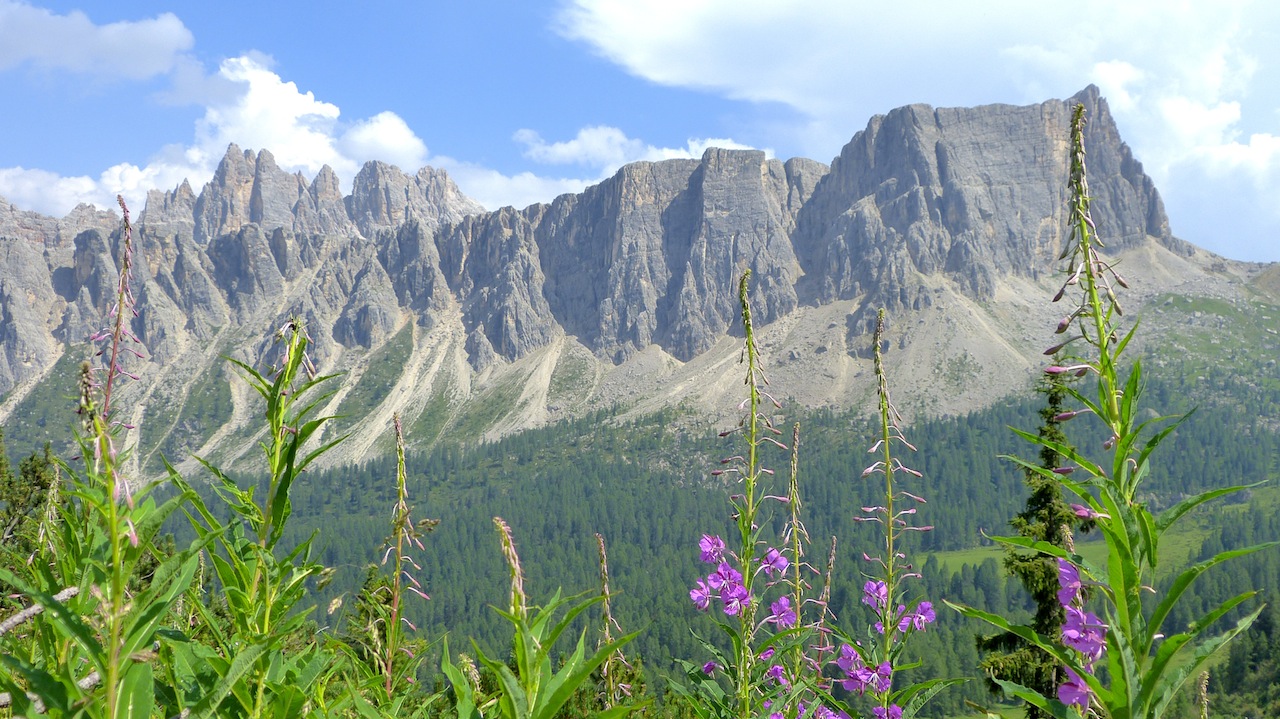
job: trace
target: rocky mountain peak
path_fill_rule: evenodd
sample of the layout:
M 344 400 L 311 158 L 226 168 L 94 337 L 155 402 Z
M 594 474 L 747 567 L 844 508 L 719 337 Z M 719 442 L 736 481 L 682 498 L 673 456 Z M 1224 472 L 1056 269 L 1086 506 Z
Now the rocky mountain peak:
M 364 165 L 354 180 L 352 194 L 346 200 L 347 213 L 362 234 L 371 238 L 378 230 L 391 229 L 412 219 L 433 227 L 443 222 L 459 222 L 464 216 L 482 213 L 485 208 L 463 195 L 444 170 L 424 167 L 414 176 L 407 175 L 397 167 L 380 161 L 370 161 Z
M 843 149 L 801 213 L 796 235 L 806 275 L 804 292 L 816 302 L 864 297 L 893 309 L 919 309 L 932 301 L 924 277 L 939 275 L 957 284 L 967 295 L 989 300 L 1000 276 L 1034 277 L 1050 263 L 1064 240 L 1068 140 L 1067 127 L 1073 105 L 1083 102 L 1089 122 L 1086 137 L 1095 221 L 1116 250 L 1152 239 L 1170 248 L 1183 247 L 1171 234 L 1159 195 L 1119 135 L 1104 99 L 1092 85 L 1069 100 L 1026 106 L 992 105 L 974 108 L 937 108 L 913 104 L 873 118 Z M 852 323 L 857 333 L 869 327 L 869 315 Z

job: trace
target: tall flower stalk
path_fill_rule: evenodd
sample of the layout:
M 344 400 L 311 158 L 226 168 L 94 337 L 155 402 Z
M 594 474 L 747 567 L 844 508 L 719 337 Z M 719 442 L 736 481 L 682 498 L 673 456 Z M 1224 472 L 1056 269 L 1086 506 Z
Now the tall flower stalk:
M 1060 258 L 1066 261 L 1066 279 L 1053 301 L 1072 295 L 1076 304 L 1055 329 L 1068 337 L 1046 352 L 1051 355 L 1068 346 L 1083 347 L 1080 358 L 1069 364 L 1054 364 L 1043 370 L 1050 375 L 1093 376 L 1096 392 L 1090 394 L 1071 386 L 1066 391 L 1081 407 L 1061 414 L 1063 420 L 1089 413 L 1104 425 L 1107 436 L 1100 449 L 1104 457 L 1096 461 L 1062 442 L 1015 429 L 1023 439 L 1056 452 L 1065 459 L 1062 467 L 1046 468 L 1011 457 L 1029 471 L 1056 482 L 1081 500 L 1073 509 L 1078 516 L 1095 521 L 1108 547 L 1106 567 L 1097 567 L 1069 549 L 1024 537 L 1000 538 L 1007 544 L 1035 549 L 1059 560 L 1060 601 L 1067 617 L 1059 636 L 1048 636 L 985 612 L 959 606 L 965 614 L 981 618 L 1038 646 L 1065 667 L 1067 679 L 1052 697 L 1007 680 L 995 679 L 1006 691 L 1057 717 L 1089 714 L 1128 719 L 1161 718 L 1186 680 L 1201 670 L 1212 654 L 1249 626 L 1260 613 L 1260 607 L 1214 637 L 1206 630 L 1257 593 L 1250 590 L 1225 601 L 1183 630 L 1164 626 L 1173 608 L 1198 576 L 1218 563 L 1278 544 L 1273 542 L 1222 553 L 1180 571 L 1164 595 L 1144 603 L 1142 595 L 1153 590 L 1161 537 L 1182 517 L 1201 504 L 1254 485 L 1216 488 L 1183 500 L 1156 516 L 1137 498 L 1142 481 L 1151 473 L 1151 456 L 1186 417 L 1141 420 L 1142 364 L 1136 359 L 1126 372 L 1122 355 L 1134 336 L 1136 325 L 1121 336 L 1119 322 L 1123 314 L 1114 288 L 1128 285 L 1104 255 L 1090 214 L 1084 150 L 1084 107 L 1076 106 L 1071 122 L 1070 238 Z M 1080 605 L 1080 590 L 1092 586 L 1104 614 L 1100 617 Z
M 791 448 L 776 438 L 781 434 L 764 409 L 766 401 L 778 409 L 782 405 L 765 390 L 767 381 L 762 368 L 748 299 L 749 271 L 739 280 L 739 298 L 745 337 L 742 358 L 746 396 L 740 407 L 743 412 L 737 428 L 721 433 L 722 437 L 740 433 L 744 453 L 724 459 L 712 475 L 733 478 L 738 490 L 729 497 L 737 536 L 729 543 L 718 535 L 706 534 L 699 541 L 700 559 L 715 568 L 697 581 L 688 596 L 699 610 L 715 609 L 726 618 L 717 622 L 731 644 L 727 652 L 709 641 L 701 641 L 713 659 L 699 666 L 684 662 L 693 690 L 677 684 L 676 689 L 687 696 L 697 695 L 691 706 L 703 717 L 737 717 L 744 719 L 767 713 L 773 719 L 799 716 L 811 711 L 824 716 L 832 712 L 820 703 L 825 697 L 819 661 L 808 655 L 810 649 L 820 656 L 825 647 L 825 600 L 805 599 L 805 573 L 814 570 L 804 559 L 808 536 L 800 519 L 801 507 L 798 480 L 798 426 L 794 428 Z M 791 475 L 785 494 L 768 494 L 767 482 L 775 472 L 763 465 L 762 451 L 767 445 L 791 451 Z M 779 547 L 770 547 L 760 532 L 765 521 L 762 510 L 766 500 L 787 504 L 788 513 Z M 804 604 L 823 603 L 821 614 L 809 627 L 800 622 Z M 818 646 L 806 647 L 807 639 L 818 636 Z M 721 685 L 722 677 L 730 687 L 727 693 Z
M 397 463 L 396 480 L 396 502 L 392 508 L 391 533 L 386 542 L 381 565 L 386 568 L 390 563 L 390 573 L 371 565 L 362 590 L 357 598 L 355 616 L 348 621 L 349 633 L 336 645 L 348 656 L 350 674 L 354 685 L 351 700 L 365 716 L 406 717 L 424 716 L 439 694 L 428 695 L 416 686 L 416 675 L 425 657 L 426 641 L 410 635 L 418 630 L 405 615 L 405 600 L 413 595 L 425 600 L 429 599 L 415 575 L 422 568 L 413 557 L 413 549 L 426 551 L 421 538 L 436 526 L 437 520 L 425 519 L 414 522 L 408 496 L 404 433 L 399 413 L 392 415 Z
M 842 686 L 849 691 L 870 695 L 873 704 L 872 713 L 877 719 L 910 719 L 934 694 L 959 680 L 935 680 L 894 688 L 894 675 L 902 668 L 901 659 L 906 639 L 935 621 L 936 613 L 930 601 L 908 598 L 905 581 L 919 576 L 903 551 L 902 542 L 904 533 L 928 531 L 933 527 L 910 523 L 919 506 L 926 503 L 922 496 L 898 487 L 896 477 L 903 474 L 919 479 L 922 473 L 905 465 L 899 456 L 900 452 L 917 450 L 903 434 L 901 416 L 892 401 L 882 355 L 885 329 L 885 310 L 880 309 L 873 338 L 874 371 L 877 379 L 878 437 L 867 452 L 877 459 L 862 471 L 861 478 L 883 477 L 883 492 L 877 505 L 863 507 L 857 521 L 879 524 L 883 531 L 883 555 L 874 557 L 864 553 L 863 558 L 876 569 L 866 574 L 861 601 L 871 608 L 876 619 L 865 643 L 847 637 L 835 662 Z

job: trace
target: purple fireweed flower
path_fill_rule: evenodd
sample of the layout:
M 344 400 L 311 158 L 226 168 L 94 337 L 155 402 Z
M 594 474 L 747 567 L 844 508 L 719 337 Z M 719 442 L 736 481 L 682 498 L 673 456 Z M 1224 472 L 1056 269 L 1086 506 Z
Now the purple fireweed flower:
M 1100 518 L 1109 519 L 1109 515 L 1097 512 L 1085 505 L 1079 504 L 1071 504 L 1070 506 L 1074 514 L 1078 517 L 1086 519 L 1096 519 Z
M 862 694 L 869 688 L 877 688 L 891 677 L 891 670 L 887 662 L 875 669 L 864 664 L 860 655 L 850 645 L 842 645 L 836 663 L 845 678 L 838 681 L 845 690 Z
M 768 661 L 775 654 L 775 650 L 772 646 L 762 652 L 758 656 L 759 661 Z
M 729 616 L 734 616 L 738 615 L 749 601 L 749 595 L 746 589 L 740 584 L 734 584 L 732 585 L 727 585 L 721 590 L 720 597 L 724 604 L 724 613 Z
M 708 575 L 706 581 L 708 585 L 712 590 L 719 591 L 728 586 L 739 585 L 742 581 L 742 574 L 725 562 L 721 562 L 715 571 Z
M 887 605 L 888 599 L 888 593 L 887 586 L 884 581 L 869 580 L 864 585 L 862 602 L 877 610 L 881 610 Z
M 849 691 L 855 691 L 860 695 L 873 685 L 876 677 L 875 672 L 872 668 L 865 666 L 859 666 L 853 671 L 846 680 L 840 682 L 843 688 Z
M 1089 365 L 1082 365 L 1060 366 L 1055 365 L 1045 368 L 1044 373 L 1051 375 L 1055 375 L 1076 372 L 1079 376 L 1093 368 Z
M 1084 680 L 1070 668 L 1065 668 L 1069 680 L 1058 687 L 1057 694 L 1059 700 L 1064 704 L 1077 707 L 1082 713 L 1088 708 L 1092 695 L 1092 690 Z
M 1065 645 L 1082 653 L 1087 658 L 1089 666 L 1105 652 L 1105 635 L 1108 627 L 1094 614 L 1071 607 L 1066 607 L 1066 618 L 1061 634 L 1062 640 Z
M 709 675 L 713 674 L 717 670 L 718 666 L 716 662 L 712 661 L 708 661 L 702 666 L 702 670 L 704 674 Z
M 784 715 L 780 712 L 773 712 L 769 715 L 769 719 L 784 719 Z
M 761 562 L 766 575 L 772 576 L 775 571 L 780 573 L 786 570 L 789 565 L 788 559 L 780 552 L 774 548 L 770 548 L 764 557 L 761 558 Z
M 1066 607 L 1073 604 L 1082 586 L 1078 570 L 1072 563 L 1064 559 L 1058 558 L 1058 578 L 1060 589 L 1057 594 L 1058 600 L 1062 606 Z
M 788 596 L 783 596 L 770 605 L 771 615 L 765 620 L 776 624 L 781 629 L 786 629 L 794 625 L 797 619 L 797 615 L 790 605 L 790 600 Z
M 703 610 L 707 609 L 710 601 L 711 591 L 704 581 L 700 579 L 697 582 L 694 589 L 690 590 L 689 594 L 690 598 L 698 609 Z
M 932 623 L 936 620 L 936 613 L 932 606 L 931 602 L 925 601 L 919 604 L 915 611 L 903 614 L 898 623 L 898 631 L 905 632 L 909 627 L 913 627 L 917 631 L 923 631 L 926 625 Z
M 839 650 L 839 656 L 836 661 L 837 666 L 847 675 L 851 675 L 855 669 L 862 666 L 862 661 L 860 656 L 852 646 L 846 644 L 842 644 Z
M 779 684 L 785 686 L 788 684 L 785 674 L 784 668 L 781 665 L 775 664 L 766 669 L 766 676 L 775 681 Z
M 722 561 L 724 552 L 726 546 L 724 542 L 720 537 L 704 534 L 698 543 L 701 551 L 700 558 L 702 562 L 715 564 Z
M 872 712 L 876 719 L 901 719 L 903 714 L 902 708 L 896 704 L 892 704 L 887 709 L 883 707 L 874 707 Z
M 882 693 L 888 692 L 891 688 L 892 676 L 892 668 L 889 662 L 885 661 L 874 669 L 874 687 L 877 692 Z

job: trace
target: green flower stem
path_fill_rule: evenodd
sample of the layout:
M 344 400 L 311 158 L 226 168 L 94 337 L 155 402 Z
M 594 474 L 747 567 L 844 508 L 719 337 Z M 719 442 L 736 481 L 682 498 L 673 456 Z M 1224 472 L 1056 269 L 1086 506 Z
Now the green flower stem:
M 791 551 L 792 557 L 791 566 L 793 574 L 792 578 L 793 606 L 796 617 L 795 626 L 804 626 L 802 610 L 803 606 L 803 592 L 804 586 L 801 574 L 801 565 L 803 558 L 802 536 L 805 531 L 800 520 L 801 502 L 798 481 L 798 458 L 800 431 L 800 425 L 797 421 L 793 426 L 790 468 L 790 478 L 788 488 L 788 503 L 790 511 Z M 800 651 L 794 652 L 793 677 L 800 678 L 804 669 L 804 653 Z
M 748 282 L 752 272 L 745 270 L 739 284 L 739 297 L 745 333 L 745 349 L 747 369 L 745 380 L 748 390 L 748 411 L 744 428 L 747 444 L 746 470 L 744 474 L 743 499 L 738 514 L 741 553 L 739 558 L 744 588 L 747 593 L 747 600 L 739 614 L 741 641 L 737 648 L 737 680 L 735 684 L 735 696 L 740 719 L 750 719 L 752 715 L 752 678 L 754 670 L 755 653 L 750 638 L 755 626 L 756 600 L 753 592 L 755 543 L 755 522 L 758 506 L 756 485 L 761 470 L 758 455 L 759 444 L 762 440 L 759 414 L 760 394 L 758 383 L 758 351 L 755 343 L 748 299 Z
M 896 593 L 896 535 L 894 521 L 893 461 L 891 443 L 891 408 L 887 378 L 883 365 L 882 348 L 886 309 L 882 308 L 878 310 L 873 349 L 874 370 L 878 380 L 878 399 L 880 419 L 880 432 L 886 504 L 884 517 L 885 539 L 884 573 L 887 599 L 880 611 L 883 630 L 878 659 L 882 662 L 890 662 L 892 643 L 890 638 L 895 626 L 891 620 Z M 881 704 L 886 710 L 889 705 L 889 691 L 881 695 Z

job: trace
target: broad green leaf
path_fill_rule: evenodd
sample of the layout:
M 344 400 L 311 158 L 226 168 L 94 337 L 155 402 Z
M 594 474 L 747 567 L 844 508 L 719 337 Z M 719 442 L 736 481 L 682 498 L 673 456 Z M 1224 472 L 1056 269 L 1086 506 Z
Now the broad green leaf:
M 1157 686 L 1166 670 L 1182 648 L 1228 612 L 1241 603 L 1258 594 L 1256 590 L 1243 593 L 1220 604 L 1216 609 L 1201 617 L 1188 632 L 1180 633 L 1166 638 L 1157 650 L 1156 655 L 1144 676 L 1144 685 L 1138 701 L 1143 705 L 1150 704 L 1152 690 Z
M 149 663 L 139 662 L 129 667 L 122 681 L 116 704 L 116 718 L 121 719 L 150 719 L 155 704 L 153 671 Z
M 442 670 L 454 692 L 455 698 L 455 709 L 459 719 L 480 719 L 480 714 L 476 706 L 474 694 L 471 685 L 458 668 L 451 663 L 447 637 L 443 642 L 442 657 Z
M 571 698 L 574 693 L 608 657 L 638 636 L 639 632 L 634 632 L 599 647 L 592 657 L 583 660 L 583 641 L 581 637 L 574 653 L 575 661 L 571 660 L 552 680 L 547 687 L 548 697 L 536 707 L 533 719 L 552 719 L 564 704 Z
M 1235 627 L 1222 634 L 1207 640 L 1198 645 L 1190 661 L 1181 665 L 1171 674 L 1161 680 L 1151 694 L 1154 703 L 1152 715 L 1161 716 L 1168 705 L 1174 698 L 1184 681 L 1190 676 L 1195 675 L 1214 653 L 1248 628 L 1257 619 L 1266 605 L 1258 607 L 1254 612 L 1238 621 Z

